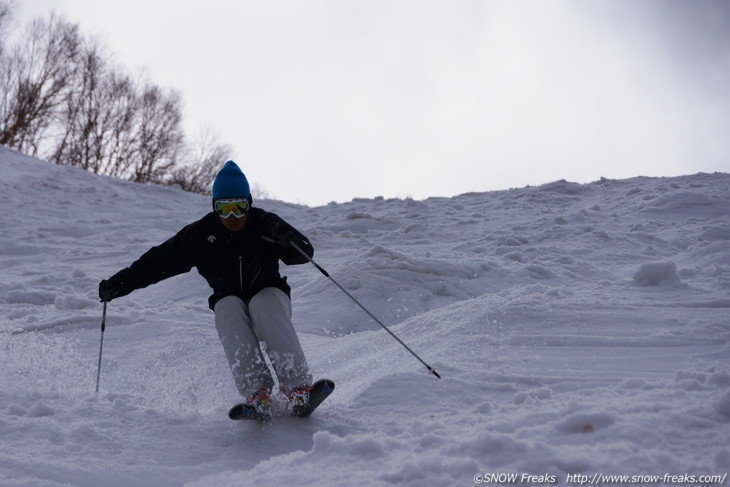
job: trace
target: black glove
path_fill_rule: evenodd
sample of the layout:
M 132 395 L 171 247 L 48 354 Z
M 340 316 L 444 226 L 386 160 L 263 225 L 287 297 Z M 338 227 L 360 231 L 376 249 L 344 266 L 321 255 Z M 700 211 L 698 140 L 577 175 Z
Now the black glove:
M 113 299 L 122 295 L 122 289 L 118 282 L 110 280 L 102 280 L 99 284 L 99 296 L 102 302 L 107 302 Z
M 291 242 L 296 239 L 296 235 L 291 228 L 284 224 L 280 223 L 274 223 L 270 228 L 271 237 L 276 244 L 282 246 L 289 247 Z

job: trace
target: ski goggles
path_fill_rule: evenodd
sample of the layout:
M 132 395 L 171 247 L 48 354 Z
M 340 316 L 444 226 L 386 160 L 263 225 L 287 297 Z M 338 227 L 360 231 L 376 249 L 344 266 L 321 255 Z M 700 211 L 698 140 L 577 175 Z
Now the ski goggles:
M 226 218 L 230 217 L 231 215 L 237 218 L 241 218 L 246 215 L 250 208 L 250 203 L 248 199 L 243 199 L 237 198 L 235 199 L 222 199 L 214 201 L 214 209 L 221 217 Z

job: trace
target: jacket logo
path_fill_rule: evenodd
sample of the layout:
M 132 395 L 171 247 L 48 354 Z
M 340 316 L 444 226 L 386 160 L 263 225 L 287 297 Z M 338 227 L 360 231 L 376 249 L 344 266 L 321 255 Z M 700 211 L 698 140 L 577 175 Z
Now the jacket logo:
M 215 242 L 216 238 L 214 235 L 209 235 L 208 239 L 207 237 L 208 242 L 213 243 Z

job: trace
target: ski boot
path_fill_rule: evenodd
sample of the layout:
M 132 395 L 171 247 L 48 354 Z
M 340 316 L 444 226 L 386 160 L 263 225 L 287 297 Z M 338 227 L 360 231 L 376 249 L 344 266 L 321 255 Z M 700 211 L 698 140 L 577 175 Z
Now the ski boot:
M 289 406 L 291 413 L 295 416 L 301 416 L 308 407 L 310 398 L 310 386 L 300 386 L 292 389 L 287 392 L 286 395 L 289 401 Z

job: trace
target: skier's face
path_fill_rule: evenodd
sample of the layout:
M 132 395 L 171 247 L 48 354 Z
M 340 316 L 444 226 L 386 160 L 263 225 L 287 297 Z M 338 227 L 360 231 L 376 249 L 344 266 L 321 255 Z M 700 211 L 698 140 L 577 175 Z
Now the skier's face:
M 219 217 L 223 225 L 228 231 L 232 232 L 236 232 L 244 228 L 247 222 L 248 215 L 238 218 L 232 215 L 231 215 L 226 218 L 222 217 Z

